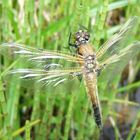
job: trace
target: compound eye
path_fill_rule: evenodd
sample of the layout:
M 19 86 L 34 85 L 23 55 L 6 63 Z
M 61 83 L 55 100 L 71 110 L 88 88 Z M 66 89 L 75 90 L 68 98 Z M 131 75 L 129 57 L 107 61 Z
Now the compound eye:
M 85 38 L 87 41 L 89 40 L 89 36 L 86 35 Z
M 87 42 L 89 39 L 89 34 L 86 32 L 83 33 L 83 37 Z
M 78 40 L 81 36 L 81 31 L 78 31 L 75 35 Z

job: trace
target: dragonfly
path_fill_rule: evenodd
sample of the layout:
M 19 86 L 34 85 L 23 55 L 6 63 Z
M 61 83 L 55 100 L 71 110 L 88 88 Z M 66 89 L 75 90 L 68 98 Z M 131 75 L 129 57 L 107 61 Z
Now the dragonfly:
M 54 87 L 55 86 L 68 80 L 69 76 L 75 77 L 82 76 L 85 84 L 86 90 L 92 105 L 93 112 L 93 116 L 98 127 L 101 130 L 103 126 L 102 121 L 102 116 L 100 102 L 98 95 L 98 85 L 97 81 L 104 70 L 108 71 L 108 75 L 110 73 L 109 68 L 115 64 L 116 68 L 118 70 L 125 65 L 132 59 L 137 56 L 140 51 L 140 42 L 136 41 L 127 46 L 125 45 L 128 40 L 127 36 L 131 38 L 132 31 L 137 22 L 138 18 L 136 17 L 132 17 L 122 26 L 120 30 L 116 33 L 107 41 L 96 51 L 94 46 L 90 42 L 90 35 L 88 31 L 84 29 L 80 29 L 75 33 L 73 34 L 74 38 L 74 42 L 69 41 L 69 45 L 75 47 L 76 51 L 75 56 L 70 53 L 66 53 L 44 50 L 31 47 L 27 47 L 23 45 L 15 43 L 3 43 L 2 46 L 7 47 L 13 50 L 14 54 L 20 55 L 24 57 L 29 61 L 34 62 L 37 64 L 34 68 L 23 68 L 11 70 L 10 73 L 15 74 L 21 74 L 20 78 L 26 79 L 27 78 L 37 78 L 37 82 L 42 82 L 48 84 L 54 82 Z M 54 63 L 49 60 L 62 60 L 66 62 L 70 62 L 76 65 L 70 67 L 66 67 L 58 63 Z M 38 64 L 42 64 L 43 67 L 38 66 Z

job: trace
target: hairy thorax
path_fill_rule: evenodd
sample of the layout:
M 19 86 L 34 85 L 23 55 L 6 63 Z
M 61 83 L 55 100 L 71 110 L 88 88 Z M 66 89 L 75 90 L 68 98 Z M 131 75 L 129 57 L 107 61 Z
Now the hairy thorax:
M 83 56 L 84 60 L 84 63 L 83 68 L 85 73 L 88 74 L 92 73 L 96 74 L 94 73 L 98 74 L 98 61 L 97 61 L 95 52 L 92 47 L 91 45 L 82 45 L 84 46 L 80 46 L 78 52 L 79 54 Z

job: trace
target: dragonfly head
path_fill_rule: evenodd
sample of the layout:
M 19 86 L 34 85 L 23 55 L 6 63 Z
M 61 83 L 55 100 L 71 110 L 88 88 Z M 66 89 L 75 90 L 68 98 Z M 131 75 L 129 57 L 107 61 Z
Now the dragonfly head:
M 79 30 L 79 31 L 75 33 L 75 45 L 78 47 L 83 44 L 84 44 L 88 43 L 90 36 L 88 32 L 83 30 Z

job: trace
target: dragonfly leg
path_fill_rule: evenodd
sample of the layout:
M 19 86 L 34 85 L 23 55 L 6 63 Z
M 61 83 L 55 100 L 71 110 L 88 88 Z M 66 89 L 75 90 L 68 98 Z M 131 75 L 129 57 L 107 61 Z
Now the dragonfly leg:
M 71 46 L 75 48 L 77 48 L 77 45 L 73 43 L 71 43 L 71 39 L 72 33 L 70 33 L 68 42 L 69 46 Z
M 100 74 L 102 70 L 103 69 L 97 69 L 96 72 L 97 72 L 97 76 L 100 76 Z
M 97 70 L 96 68 L 97 76 L 100 76 L 101 73 L 104 68 L 105 68 L 106 64 L 101 65 Z

